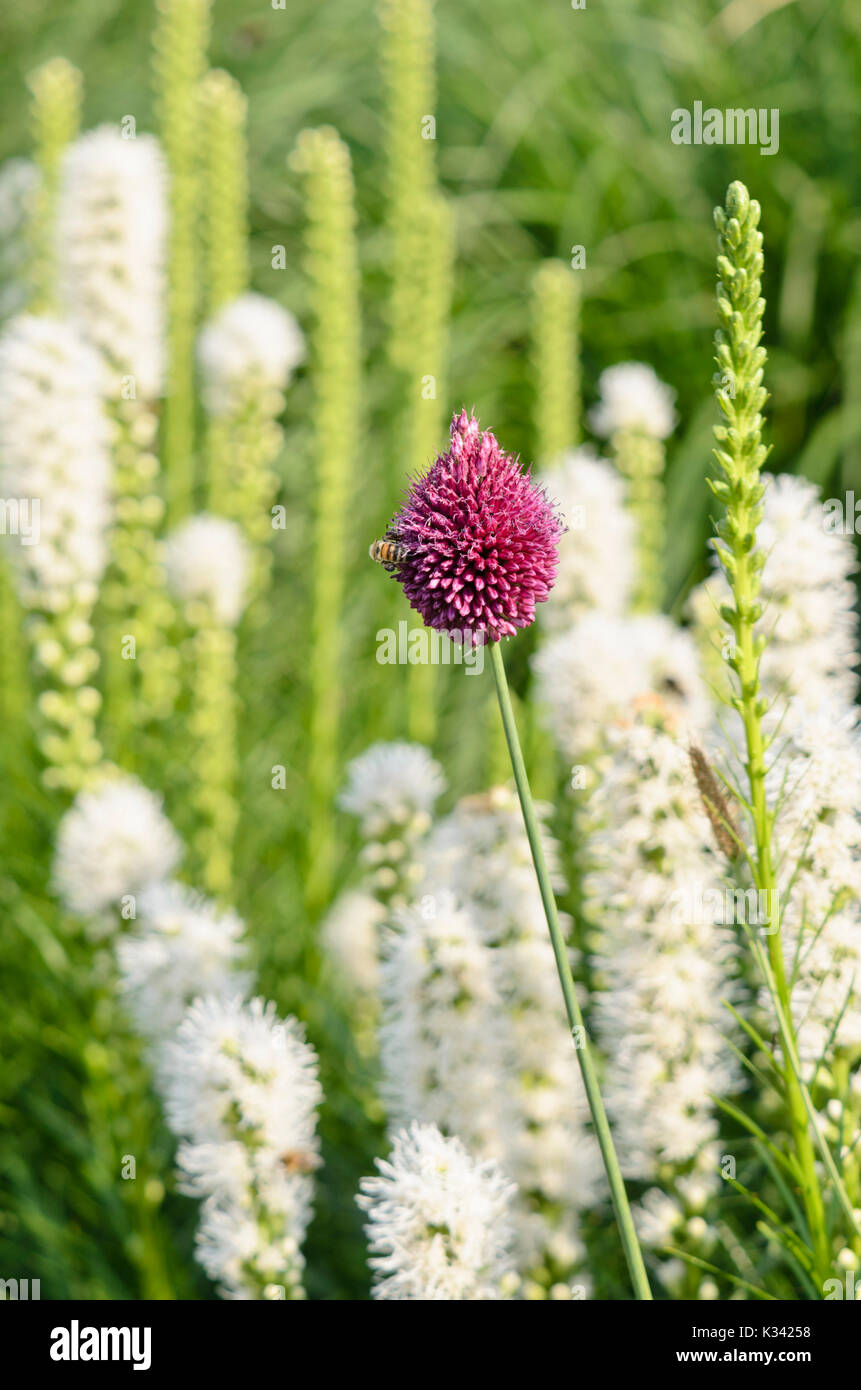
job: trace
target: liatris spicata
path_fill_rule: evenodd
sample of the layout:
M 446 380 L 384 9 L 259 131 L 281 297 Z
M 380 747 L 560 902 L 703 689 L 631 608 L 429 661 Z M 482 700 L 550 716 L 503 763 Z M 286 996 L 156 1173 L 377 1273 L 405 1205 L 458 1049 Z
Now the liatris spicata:
M 177 524 L 194 506 L 194 403 L 193 360 L 195 325 L 199 294 L 200 265 L 198 223 L 201 180 L 198 172 L 201 106 L 201 83 L 205 71 L 211 0 L 157 0 L 157 22 L 154 38 L 154 72 L 159 128 L 170 175 L 170 209 L 168 307 L 168 375 L 162 435 L 163 465 L 168 489 L 171 520 Z
M 734 945 L 731 922 L 725 922 L 724 862 L 714 851 L 711 827 L 702 807 L 686 749 L 663 716 L 648 710 L 628 726 L 610 731 L 603 774 L 588 806 L 595 827 L 585 848 L 591 867 L 584 884 L 586 916 L 596 925 L 594 1028 L 605 1056 L 604 1091 L 626 1176 L 659 1185 L 675 1202 L 674 1243 L 700 1257 L 706 1254 L 698 1211 L 685 1208 L 686 1187 L 715 1191 L 721 1179 L 715 1149 L 719 1130 L 712 1096 L 725 1097 L 737 1087 L 737 1069 L 725 1037 L 733 1022 L 721 999 L 733 997 Z M 699 1286 L 699 1274 L 681 1271 L 688 1282 L 676 1295 L 691 1295 Z M 673 1284 L 676 1269 L 660 1265 L 661 1277 Z M 654 1216 L 652 1196 L 644 1208 Z M 648 1245 L 651 1224 L 641 1234 Z
M 143 890 L 136 899 L 134 930 L 117 939 L 117 956 L 124 999 L 137 1031 L 152 1044 L 162 1043 L 176 1030 L 189 1005 L 201 995 L 226 999 L 248 992 L 252 976 L 239 970 L 245 949 L 243 923 L 231 910 L 224 911 L 180 882 L 156 882 Z
M 38 744 L 46 764 L 43 775 L 46 785 L 74 792 L 85 784 L 102 758 L 95 721 L 101 698 L 92 682 L 99 663 L 92 624 L 93 611 L 106 559 L 106 535 L 109 519 L 108 422 L 102 405 L 103 371 L 99 358 L 70 326 L 54 318 L 25 315 L 11 322 L 0 339 L 0 466 L 3 496 L 17 501 L 17 534 L 7 538 L 17 577 L 22 605 L 29 611 L 27 630 L 38 684 Z
M 744 733 L 744 801 L 749 808 L 751 844 L 747 859 L 755 888 L 769 906 L 765 925 L 766 947 L 754 931 L 746 935 L 768 991 L 777 1024 L 781 1057 L 774 1056 L 791 1132 L 793 1163 L 808 1232 L 810 1265 L 820 1283 L 829 1276 L 831 1265 L 828 1220 L 818 1159 L 821 1155 L 835 1197 L 852 1227 L 857 1221 L 837 1166 L 819 1128 L 815 1109 L 803 1079 L 784 951 L 774 843 L 774 812 L 767 795 L 767 750 L 773 741 L 762 725 L 768 706 L 759 674 L 767 638 L 759 627 L 763 614 L 761 578 L 766 556 L 757 543 L 763 515 L 762 465 L 767 452 L 761 438 L 766 391 L 762 383 L 766 354 L 761 344 L 764 301 L 761 296 L 763 262 L 760 208 L 738 181 L 728 188 L 725 208 L 715 209 L 718 237 L 717 329 L 715 390 L 724 423 L 715 428 L 718 475 L 709 485 L 725 512 L 717 524 L 715 546 L 732 593 L 720 612 L 728 628 L 727 661 L 735 679 L 731 704 L 741 717 Z
M 56 299 L 56 252 L 55 231 L 56 201 L 63 150 L 78 134 L 83 83 L 80 71 L 60 57 L 49 60 L 29 75 L 28 82 L 32 95 L 32 121 L 36 164 L 39 176 L 34 217 L 31 227 L 32 277 L 34 297 L 31 307 L 36 312 L 54 311 Z
M 505 1027 L 492 957 L 474 915 L 449 892 L 441 890 L 394 914 L 392 929 L 384 940 L 381 974 L 382 1017 L 380 1035 L 384 1098 L 392 1127 L 400 1127 L 414 1120 L 433 1123 L 449 1134 L 457 1133 L 481 1158 L 503 1159 L 511 1124 L 505 1120 L 510 1108 L 507 1088 L 501 1081 L 507 1075 Z
M 540 479 L 568 527 L 559 542 L 559 565 L 555 586 L 540 616 L 540 625 L 553 632 L 561 632 L 586 614 L 598 612 L 613 617 L 624 615 L 630 607 L 635 583 L 634 523 L 627 505 L 625 482 L 608 462 L 599 458 L 589 446 L 562 454 Z
M 321 941 L 338 977 L 349 990 L 367 1020 L 374 1017 L 379 989 L 380 932 L 388 914 L 379 899 L 365 888 L 345 890 L 336 900 L 321 924 Z
M 169 878 L 181 858 L 182 845 L 164 813 L 161 798 L 133 778 L 111 774 L 93 788 L 80 793 L 59 824 L 53 870 L 53 885 L 66 910 L 83 917 L 105 919 L 111 928 L 110 914 L 121 914 L 127 898 L 133 898 L 144 889 Z
M 620 471 L 628 480 L 629 503 L 637 525 L 639 573 L 634 605 L 637 611 L 648 611 L 661 607 L 663 575 L 663 553 L 665 536 L 663 476 L 664 462 L 663 440 L 670 434 L 675 424 L 674 393 L 660 381 L 650 367 L 637 363 L 624 363 L 606 370 L 599 379 L 600 402 L 589 417 L 596 434 L 610 438 L 613 455 Z
M 768 776 L 770 797 L 775 808 L 774 837 L 781 892 L 781 929 L 786 967 L 792 990 L 792 1001 L 799 1055 L 808 1081 L 822 1080 L 837 1058 L 857 1059 L 861 1045 L 861 752 L 859 711 L 831 702 L 814 711 L 795 711 L 790 717 L 792 735 Z M 761 999 L 767 1014 L 771 1008 L 765 991 Z
M 207 892 L 223 898 L 229 893 L 232 877 L 232 851 L 237 819 L 236 628 L 246 600 L 249 565 L 247 547 L 235 523 L 203 514 L 190 518 L 167 539 L 165 561 L 170 587 L 181 603 L 191 635 L 185 649 L 193 676 L 193 699 L 187 727 L 194 749 L 192 802 L 199 821 L 192 840 Z
M 514 1209 L 518 1265 L 529 1277 L 530 1296 L 543 1296 L 569 1278 L 581 1254 L 578 1213 L 603 1195 L 601 1157 L 594 1139 L 587 1133 L 588 1111 L 574 1052 L 567 1040 L 552 951 L 521 815 L 514 791 L 498 786 L 483 795 L 463 798 L 449 815 L 436 824 L 421 852 L 425 873 L 421 904 L 425 913 L 441 893 L 449 893 L 474 924 L 485 951 L 497 1022 L 487 1022 L 489 1036 L 495 1026 L 501 1037 L 494 1069 L 503 1079 L 504 1105 L 497 1103 L 500 1151 L 496 1154 L 520 1190 Z M 542 836 L 555 887 L 563 885 L 558 873 L 558 847 L 542 825 Z M 468 1142 L 477 1154 L 486 1154 L 466 1119 L 448 1126 Z M 549 808 L 537 807 L 542 823 Z
M 534 659 L 537 699 L 544 710 L 547 723 L 562 756 L 580 765 L 594 760 L 606 742 L 607 728 L 614 723 L 629 719 L 640 704 L 658 703 L 684 727 L 693 731 L 709 726 L 712 711 L 700 673 L 696 647 L 690 635 L 662 614 L 619 616 L 597 612 L 587 613 L 566 630 L 549 638 Z
M 532 354 L 534 365 L 534 425 L 536 458 L 542 467 L 553 469 L 558 465 L 565 452 L 574 448 L 580 439 L 579 358 L 579 287 L 574 271 L 562 261 L 548 260 L 540 265 L 533 278 L 532 331 Z
M 438 457 L 425 476 L 414 481 L 390 531 L 404 550 L 395 572 L 410 601 L 429 626 L 445 631 L 457 626 L 467 640 L 488 642 L 501 716 L 572 1035 L 609 1184 L 630 1274 L 638 1297 L 649 1299 L 650 1291 L 580 1009 L 515 722 L 498 639 L 533 621 L 536 604 L 548 598 L 558 564 L 558 545 L 562 524 L 546 495 L 499 446 L 492 433 L 482 434 L 477 421 L 463 413 L 452 422 L 450 451 Z
M 454 219 L 452 209 L 440 194 L 429 196 L 421 218 L 424 244 L 418 265 L 422 292 L 422 305 L 412 338 L 413 362 L 407 381 L 407 396 L 404 409 L 404 428 L 407 439 L 406 461 L 411 475 L 424 469 L 433 453 L 445 410 L 444 387 L 454 251 Z M 408 667 L 408 731 L 411 738 L 427 743 L 432 743 L 436 727 L 436 668 L 431 664 L 414 663 Z
M 848 704 L 854 698 L 858 683 L 856 671 L 859 659 L 855 586 L 851 578 L 858 564 L 852 537 L 828 530 L 828 517 L 815 484 L 800 476 L 763 477 L 763 514 L 758 534 L 764 560 L 760 580 L 768 641 L 761 658 L 760 677 L 763 689 L 786 728 L 785 719 L 807 710 L 814 711 L 826 704 Z M 725 639 L 720 610 L 729 598 L 729 585 L 715 558 L 717 572 L 695 590 L 689 601 L 717 679 L 726 687 L 726 663 L 720 659 Z
M 413 894 L 421 876 L 415 851 L 430 828 L 432 809 L 445 788 L 445 780 L 441 767 L 423 746 L 404 742 L 373 744 L 348 765 L 346 782 L 338 798 L 341 808 L 359 819 L 364 845 L 360 856 L 368 888 L 385 907 L 403 906 Z
M 313 610 L 311 620 L 308 765 L 308 862 L 306 874 L 306 902 L 313 911 L 329 899 L 335 851 L 331 807 L 337 786 L 340 707 L 343 672 L 340 668 L 340 620 L 344 581 L 344 534 L 359 435 L 360 397 L 360 333 L 359 278 L 352 169 L 348 148 L 331 128 L 301 132 L 291 163 L 305 181 L 307 214 L 306 259 L 312 320 L 310 336 L 310 372 L 313 389 L 315 511 L 313 535 Z
M 200 332 L 197 349 L 204 405 L 207 412 L 208 491 L 212 508 L 239 524 L 251 549 L 250 599 L 261 595 L 266 587 L 271 566 L 272 508 L 279 484 L 274 467 L 283 436 L 277 421 L 284 407 L 284 390 L 305 352 L 304 339 L 294 318 L 277 303 L 257 294 L 244 293 L 222 305 Z
M 378 1300 L 421 1301 L 495 1301 L 509 1297 L 517 1282 L 512 1276 L 510 1206 L 516 1190 L 495 1162 L 475 1160 L 456 1136 L 444 1137 L 434 1125 L 415 1123 L 395 1136 L 389 1160 L 377 1160 L 379 1176 L 362 1179 L 358 1203 L 366 1215 L 371 1267 L 374 1272 L 373 1297 Z
M 198 1259 L 226 1296 L 239 1299 L 302 1298 L 302 1243 L 311 1212 L 314 1168 L 319 1164 L 315 1113 L 322 1099 L 316 1056 L 295 1019 L 279 1020 L 273 1005 L 256 998 L 245 1004 L 238 998 L 203 997 L 189 1008 L 174 1039 L 160 1055 L 159 1078 L 170 1126 L 183 1140 L 177 1158 L 185 1192 L 205 1198 L 197 1244 Z
M 241 87 L 230 74 L 222 70 L 210 70 L 202 80 L 200 106 L 204 130 L 204 190 L 206 273 L 204 286 L 208 310 L 211 315 L 245 291 L 248 283 L 248 184 L 245 128 L 247 103 Z
M 82 136 L 66 149 L 61 161 L 57 205 L 57 244 L 60 299 L 65 311 L 89 342 L 99 348 L 118 379 L 133 379 L 134 397 L 150 402 L 161 395 L 163 385 L 165 261 L 167 225 L 167 170 L 157 141 L 149 134 L 126 140 L 114 126 L 103 126 Z M 130 392 L 121 393 L 121 380 L 116 381 L 116 397 L 130 399 Z
M 448 316 L 450 311 L 454 229 L 452 210 L 435 186 L 435 54 L 433 0 L 380 0 L 379 13 L 382 30 L 381 62 L 386 108 L 387 226 L 390 244 L 391 287 L 388 314 L 390 361 L 402 375 L 403 402 L 394 436 L 393 460 L 398 480 L 405 466 L 410 475 L 425 468 L 434 448 L 441 419 Z M 431 743 L 436 725 L 436 671 L 432 665 L 416 663 L 408 668 L 406 728 L 411 738 Z
M 379 11 L 382 32 L 381 57 L 386 103 L 388 214 L 387 223 L 390 230 L 392 278 L 389 314 L 391 364 L 409 373 L 414 359 L 414 336 L 424 306 L 421 270 L 425 246 L 423 218 L 434 183 L 434 141 L 424 123 L 435 118 L 433 0 L 380 0 Z
M 164 511 L 155 446 L 157 423 L 155 403 L 163 390 L 165 266 L 167 226 L 167 171 L 159 146 L 151 135 L 127 139 L 114 127 L 104 126 L 86 134 L 69 146 L 62 160 L 57 213 L 57 252 L 60 300 L 71 321 L 102 355 L 106 368 L 106 395 L 114 426 L 112 489 L 116 504 L 110 540 L 111 564 L 102 594 L 105 624 L 107 723 L 120 742 L 129 729 L 172 711 L 178 691 L 177 657 L 167 634 L 175 612 L 166 591 L 157 538 Z

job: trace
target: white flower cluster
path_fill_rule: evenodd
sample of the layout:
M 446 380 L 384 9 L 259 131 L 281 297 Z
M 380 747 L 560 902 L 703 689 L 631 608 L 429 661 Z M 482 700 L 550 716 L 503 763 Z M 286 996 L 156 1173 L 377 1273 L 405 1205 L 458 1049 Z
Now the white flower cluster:
M 674 406 L 675 391 L 661 381 L 650 366 L 639 363 L 622 363 L 607 369 L 600 376 L 598 384 L 600 398 L 599 403 L 590 413 L 590 424 L 595 433 L 602 437 L 609 437 L 623 430 L 641 431 L 657 439 L 664 439 L 672 432 L 676 422 Z
M 168 538 L 165 548 L 165 562 L 169 584 L 176 597 L 187 605 L 201 604 L 210 610 L 219 623 L 232 627 L 238 622 L 243 610 L 247 594 L 249 558 L 247 545 L 238 526 L 231 521 L 204 513 L 185 520 Z
M 736 1070 L 724 1037 L 730 1019 L 720 999 L 733 994 L 734 940 L 725 920 L 722 867 L 711 848 L 710 829 L 701 806 L 684 747 L 662 727 L 644 720 L 610 733 L 610 756 L 589 808 L 599 826 L 587 845 L 592 867 L 585 880 L 586 905 L 596 924 L 595 973 L 600 988 L 594 1000 L 595 1030 L 606 1058 L 604 1094 L 624 1173 L 631 1177 L 666 1184 L 668 1168 L 705 1182 L 717 1180 L 717 1162 L 712 1146 L 719 1130 L 709 1093 L 724 1094 L 736 1081 Z
M 72 322 L 118 372 L 134 376 L 135 397 L 151 399 L 161 395 L 164 362 L 165 245 L 167 230 L 167 169 L 156 138 L 145 134 L 128 140 L 114 126 L 104 126 L 84 134 L 66 150 L 61 168 L 56 230 L 60 298 Z
M 301 1247 L 310 1216 L 313 1191 L 312 1173 L 319 1163 L 315 1113 L 322 1099 L 316 1056 L 295 1019 L 278 1020 L 274 1006 L 256 997 L 249 1002 L 206 997 L 191 1005 L 174 1039 L 161 1053 L 159 1080 L 169 1125 L 183 1139 L 177 1159 L 186 1192 L 205 1199 L 198 1239 L 198 1258 L 226 1296 L 238 1299 L 303 1298 Z
M 564 1016 L 555 963 L 517 799 L 502 787 L 483 796 L 464 799 L 433 831 L 422 854 L 427 890 L 417 906 L 399 918 L 383 966 L 384 1018 L 380 1041 L 387 1093 L 396 1125 L 410 1119 L 428 1120 L 461 1137 L 477 1155 L 500 1160 L 520 1189 L 514 1212 L 519 1262 L 532 1270 L 551 1263 L 550 1278 L 555 1283 L 580 1258 L 577 1212 L 594 1201 L 602 1186 L 599 1150 L 586 1131 L 588 1112 L 575 1053 Z M 548 859 L 555 863 L 555 848 L 548 838 Z
M 389 1160 L 376 1160 L 380 1176 L 362 1179 L 358 1203 L 368 1216 L 366 1229 L 371 1253 L 370 1264 L 375 1273 L 373 1297 L 379 1300 L 420 1301 L 494 1301 L 506 1298 L 512 1275 L 510 1209 L 515 1190 L 494 1162 L 474 1159 L 457 1137 L 444 1137 L 434 1125 L 413 1124 L 395 1137 Z
M 559 563 L 556 582 L 547 602 L 541 606 L 541 618 L 548 630 L 559 631 L 590 611 L 621 615 L 629 608 L 635 581 L 634 523 L 625 503 L 625 482 L 613 467 L 587 446 L 565 454 L 551 472 L 541 479 L 568 526 L 559 543 Z
M 599 750 L 608 727 L 630 720 L 642 704 L 660 705 L 681 729 L 701 730 L 711 722 L 711 706 L 700 675 L 697 649 L 690 635 L 663 614 L 620 616 L 593 611 L 545 643 L 534 659 L 538 701 L 544 707 L 548 725 L 563 756 L 578 761 Z
M 434 804 L 445 788 L 445 779 L 441 768 L 424 746 L 406 742 L 373 744 L 348 765 L 346 782 L 339 797 L 339 807 L 358 818 L 365 843 L 360 859 L 367 872 L 366 888 L 388 906 L 405 904 L 413 894 L 421 874 L 416 862 L 416 848 L 429 830 Z
M 765 476 L 764 516 L 756 540 L 765 558 L 760 596 L 765 611 L 759 628 L 768 639 L 760 669 L 765 695 L 770 699 L 780 696 L 791 702 L 791 713 L 817 709 L 825 702 L 849 703 L 855 698 L 859 657 L 855 586 L 850 578 L 857 566 L 852 537 L 826 532 L 819 489 L 805 478 L 788 475 Z M 706 639 L 714 646 L 725 636 L 718 609 L 729 600 L 729 587 L 715 557 L 716 573 L 691 594 L 691 609 Z M 782 718 L 786 704 L 781 698 L 776 716 Z
M 395 928 L 384 942 L 381 981 L 383 1015 L 380 1031 L 383 1089 L 391 1126 L 399 1128 L 414 1120 L 438 1125 L 447 1132 L 459 1134 L 472 1150 L 484 1157 L 499 1159 L 504 1155 L 506 1126 L 503 1117 L 509 1101 L 501 1081 L 504 1050 L 501 1003 L 495 983 L 493 960 L 474 918 L 444 890 L 414 907 L 402 908 L 395 917 Z
M 136 930 L 118 939 L 117 956 L 128 1009 L 139 1032 L 152 1043 L 162 1042 L 176 1030 L 189 1004 L 202 995 L 224 999 L 249 992 L 251 975 L 238 969 L 244 951 L 244 925 L 235 913 L 222 910 L 180 882 L 156 883 L 142 892 L 136 902 Z
M 779 887 L 784 951 L 788 979 L 793 982 L 792 1009 L 800 1056 L 807 1063 L 829 1062 L 839 1047 L 854 1055 L 861 1046 L 861 734 L 858 711 L 825 705 L 820 710 L 795 717 L 791 742 L 771 774 L 769 791 L 777 810 L 775 826 L 776 859 L 783 871 Z M 763 1006 L 769 1011 L 768 998 L 763 994 Z
M 350 890 L 343 893 L 332 906 L 321 926 L 321 941 L 334 966 L 347 984 L 360 995 L 372 999 L 377 997 L 379 989 L 379 933 L 385 918 L 385 909 L 378 899 L 370 893 L 361 889 Z
M 321 1099 L 315 1055 L 294 1019 L 278 1020 L 273 1006 L 258 999 L 243 1003 L 252 977 L 241 968 L 244 926 L 234 913 L 220 909 L 170 877 L 180 857 L 181 844 L 164 815 L 160 799 L 132 778 L 112 777 L 97 788 L 80 794 L 60 823 L 53 880 L 66 908 L 89 917 L 114 911 L 114 922 L 130 898 L 136 926 L 116 945 L 123 992 L 137 1028 L 153 1047 L 152 1057 L 169 1124 L 182 1139 L 178 1160 L 184 1191 L 205 1199 L 198 1235 L 198 1259 L 227 1296 L 235 1298 L 302 1297 L 302 1241 L 310 1215 L 313 1169 L 318 1165 L 315 1111 Z
M 248 400 L 265 391 L 282 392 L 288 383 L 293 371 L 305 356 L 304 338 L 293 316 L 274 301 L 253 293 L 246 293 L 224 306 L 202 330 L 198 343 L 198 357 L 202 379 L 204 402 L 208 411 L 215 415 L 227 414 L 238 409 Z
M 163 810 L 161 798 L 132 777 L 110 777 L 92 789 L 80 793 L 59 824 L 53 873 L 54 888 L 68 911 L 88 918 L 111 909 L 118 914 L 124 899 L 168 878 L 181 858 L 182 846 Z
M 52 318 L 24 315 L 11 322 L 0 339 L 0 490 L 4 499 L 17 499 L 22 510 L 18 536 L 13 536 L 11 550 L 21 575 L 21 597 L 26 606 L 52 613 L 85 614 L 92 608 L 106 560 L 106 531 L 110 518 L 109 495 L 108 424 L 102 405 L 103 369 L 99 358 L 70 325 Z M 32 511 L 33 537 L 28 539 L 21 524 L 25 506 Z
M 403 742 L 375 743 L 348 765 L 346 784 L 339 797 L 339 806 L 360 819 L 363 835 L 377 838 L 394 827 L 407 825 L 420 816 L 425 829 L 429 826 L 431 812 L 445 785 L 444 776 L 439 765 L 424 746 Z

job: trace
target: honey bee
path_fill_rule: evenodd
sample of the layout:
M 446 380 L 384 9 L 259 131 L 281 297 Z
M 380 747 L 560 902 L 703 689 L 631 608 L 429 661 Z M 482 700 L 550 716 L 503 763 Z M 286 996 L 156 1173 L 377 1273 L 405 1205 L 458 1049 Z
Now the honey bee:
M 314 1153 L 298 1150 L 288 1150 L 279 1156 L 282 1164 L 289 1174 L 309 1174 L 316 1170 L 320 1165 L 321 1160 Z
M 380 564 L 390 573 L 407 558 L 408 551 L 395 535 L 390 534 L 382 539 L 374 541 L 369 548 L 369 554 L 371 559 Z

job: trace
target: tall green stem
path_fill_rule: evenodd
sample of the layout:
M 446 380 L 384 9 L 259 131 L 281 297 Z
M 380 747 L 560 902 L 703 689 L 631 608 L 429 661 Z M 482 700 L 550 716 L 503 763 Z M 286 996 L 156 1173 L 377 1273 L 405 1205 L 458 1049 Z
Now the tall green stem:
M 212 314 L 246 290 L 248 282 L 248 198 L 246 144 L 246 99 L 237 81 L 225 71 L 211 69 L 203 80 L 201 88 L 201 111 L 204 140 L 204 182 L 203 194 L 207 314 Z
M 532 351 L 535 385 L 534 407 L 535 457 L 543 468 L 556 465 L 565 451 L 576 446 L 580 439 L 579 316 L 580 292 L 575 272 L 561 260 L 547 260 L 540 265 L 533 278 L 532 297 Z
M 404 424 L 407 441 L 407 471 L 412 477 L 423 473 L 434 456 L 442 422 L 448 330 L 451 302 L 452 265 L 454 253 L 454 227 L 451 207 L 441 195 L 435 193 L 427 199 L 423 215 L 425 247 L 416 275 L 421 281 L 422 305 L 413 338 L 414 358 L 409 379 Z M 408 733 L 411 740 L 432 744 L 436 731 L 436 671 L 432 665 L 415 664 L 408 667 Z
M 314 912 L 329 900 L 335 855 L 333 804 L 339 774 L 338 753 L 341 696 L 345 677 L 340 666 L 341 612 L 345 584 L 344 537 L 358 443 L 360 411 L 360 325 L 358 253 L 355 232 L 354 188 L 349 150 L 331 127 L 301 132 L 291 164 L 304 176 L 307 208 L 306 259 L 313 327 L 310 336 L 310 369 L 314 394 L 315 506 L 313 544 L 313 608 L 311 618 L 310 692 L 306 904 Z
M 662 606 L 665 566 L 665 498 L 663 478 L 665 451 L 663 442 L 639 430 L 626 429 L 615 432 L 612 442 L 613 455 L 619 471 L 628 481 L 628 504 L 636 525 L 637 565 L 637 582 L 633 600 L 633 611 L 641 614 L 659 610 Z
M 32 120 L 36 162 L 41 178 L 37 193 L 31 232 L 32 252 L 33 312 L 50 313 L 56 302 L 56 255 L 55 232 L 56 204 L 61 162 L 65 149 L 77 137 L 80 121 L 83 81 L 80 71 L 62 58 L 53 58 L 29 75 L 28 82 L 32 95 Z
M 755 884 L 768 905 L 767 950 L 779 1032 L 785 1063 L 783 1072 L 792 1138 L 803 1178 L 802 1195 L 817 1267 L 822 1278 L 828 1276 L 830 1261 L 826 1219 L 802 1083 L 792 1060 L 798 1055 L 786 976 L 772 843 L 773 815 L 767 804 L 765 755 L 769 744 L 761 724 L 767 705 L 760 687 L 760 662 L 766 639 L 754 631 L 763 611 L 759 596 L 764 554 L 756 548 L 756 531 L 762 517 L 763 489 L 759 474 L 767 452 L 761 442 L 762 410 L 768 396 L 762 384 L 766 353 L 761 343 L 764 302 L 760 295 L 763 262 L 760 208 L 738 181 L 728 189 L 726 207 L 715 212 L 718 235 L 718 329 L 716 335 L 717 399 L 726 423 L 715 428 L 715 456 L 723 477 L 710 481 L 711 489 L 727 510 L 717 527 L 716 547 L 735 601 L 721 610 L 735 638 L 728 660 L 737 677 L 737 692 L 732 702 L 743 722 L 754 841 L 752 859 Z
M 597 1073 L 578 1000 L 566 945 L 559 920 L 557 905 L 545 859 L 539 827 L 518 735 L 499 641 L 490 644 L 491 661 L 501 716 L 530 848 L 551 940 L 569 1024 L 574 1041 L 583 1082 L 610 1189 L 618 1226 L 633 1286 L 638 1299 L 649 1300 L 652 1296 L 609 1124 L 600 1091 Z
M 211 0 L 158 0 L 154 48 L 154 74 L 160 133 L 169 165 L 171 213 L 168 270 L 168 375 L 163 420 L 162 452 L 171 521 L 176 522 L 193 509 L 195 485 L 194 433 L 194 342 L 199 291 L 200 265 L 198 226 L 201 183 L 199 174 L 201 133 L 201 80 L 205 71 Z

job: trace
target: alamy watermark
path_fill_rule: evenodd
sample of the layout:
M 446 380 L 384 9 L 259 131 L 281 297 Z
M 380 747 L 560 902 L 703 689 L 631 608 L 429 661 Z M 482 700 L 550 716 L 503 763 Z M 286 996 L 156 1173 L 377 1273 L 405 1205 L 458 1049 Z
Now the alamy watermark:
M 823 514 L 823 530 L 828 534 L 850 535 L 861 534 L 861 498 L 856 499 L 854 490 L 846 491 L 845 498 L 828 498 L 822 502 Z
M 724 110 L 711 107 L 704 108 L 702 101 L 694 101 L 692 110 L 677 107 L 671 114 L 671 139 L 674 144 L 715 145 L 751 144 L 760 146 L 760 155 L 775 155 L 779 149 L 779 109 L 731 108 Z
M 758 929 L 765 935 L 770 935 L 779 929 L 780 919 L 779 890 L 733 887 L 717 888 L 696 883 L 671 894 L 668 902 L 673 923 L 683 926 L 689 924 L 742 925 Z
M 4 499 L 0 498 L 0 535 L 10 535 L 19 537 L 21 544 L 27 546 L 38 544 L 40 537 L 40 498 L 16 498 Z
M 376 659 L 379 664 L 464 666 L 468 675 L 480 673 L 484 670 L 484 645 L 481 634 L 476 634 L 470 629 L 453 629 L 443 632 L 423 627 L 409 628 L 407 620 L 401 620 L 396 628 L 383 628 L 376 632 L 377 651 Z

